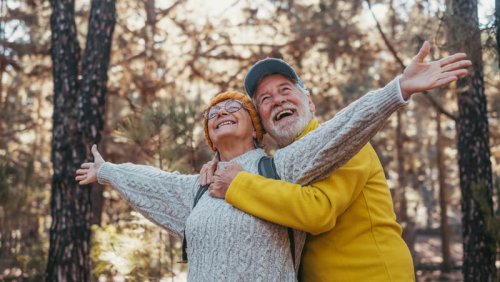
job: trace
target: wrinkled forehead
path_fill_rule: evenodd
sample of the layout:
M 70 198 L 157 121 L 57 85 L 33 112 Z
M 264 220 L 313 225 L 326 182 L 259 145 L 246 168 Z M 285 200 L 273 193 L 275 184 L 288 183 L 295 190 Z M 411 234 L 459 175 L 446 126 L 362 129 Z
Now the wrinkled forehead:
M 257 86 L 253 97 L 254 99 L 258 97 L 264 90 L 265 93 L 267 87 L 275 87 L 284 84 L 288 84 L 295 85 L 296 81 L 293 79 L 289 77 L 282 74 L 279 74 L 275 73 L 273 74 L 269 74 L 262 77 L 257 84 Z

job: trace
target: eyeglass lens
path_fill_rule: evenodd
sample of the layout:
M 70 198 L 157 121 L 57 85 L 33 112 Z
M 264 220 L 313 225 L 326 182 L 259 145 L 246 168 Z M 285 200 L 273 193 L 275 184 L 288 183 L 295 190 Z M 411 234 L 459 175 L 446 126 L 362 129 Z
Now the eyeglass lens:
M 241 102 L 237 100 L 228 100 L 224 105 L 224 107 L 225 111 L 229 113 L 233 113 L 241 109 L 243 106 Z M 211 119 L 215 117 L 219 112 L 222 108 L 222 107 L 218 105 L 214 105 L 208 110 L 207 115 L 207 119 Z

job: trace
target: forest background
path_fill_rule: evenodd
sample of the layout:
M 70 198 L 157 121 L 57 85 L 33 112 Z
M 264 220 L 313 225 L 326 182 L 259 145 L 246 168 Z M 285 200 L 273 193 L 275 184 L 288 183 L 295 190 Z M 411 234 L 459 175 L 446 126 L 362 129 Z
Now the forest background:
M 282 57 L 297 69 L 317 106 L 316 115 L 322 122 L 368 91 L 381 87 L 400 73 L 426 39 L 432 43 L 431 59 L 437 59 L 457 51 L 466 51 L 474 58 L 473 85 L 461 83 L 414 96 L 408 108 L 395 114 L 371 142 L 382 161 L 391 191 L 398 220 L 404 228 L 404 237 L 413 254 L 417 278 L 421 281 L 452 280 L 475 280 L 464 262 L 464 248 L 481 240 L 472 242 L 469 235 L 484 232 L 493 253 L 493 272 L 498 272 L 498 244 L 499 224 L 498 193 L 500 185 L 500 88 L 497 24 L 500 12 L 495 13 L 493 1 L 407 1 L 245 0 L 223 1 L 182 0 L 158 1 L 82 1 L 0 0 L 0 281 L 51 281 L 58 269 L 78 269 L 70 276 L 86 280 L 133 281 L 184 280 L 185 266 L 178 264 L 180 241 L 154 225 L 135 212 L 109 186 L 78 187 L 70 172 L 89 155 L 88 146 L 96 141 L 105 159 L 114 163 L 129 162 L 147 164 L 167 170 L 195 174 L 212 156 L 203 139 L 200 114 L 206 101 L 226 89 L 243 90 L 242 81 L 248 67 L 264 57 Z M 466 144 L 461 136 L 470 127 L 460 106 L 468 87 L 475 87 L 482 99 L 479 118 L 468 121 L 485 125 L 481 134 L 469 132 L 472 137 L 483 137 L 485 141 Z M 463 148 L 482 153 L 484 162 L 473 165 L 458 162 Z M 466 171 L 486 171 L 485 185 L 465 185 Z M 58 253 L 73 254 L 72 245 L 80 245 L 84 248 L 66 258 Z M 464 23 L 455 18 L 460 12 L 472 16 Z M 66 86 L 74 90 L 73 97 L 61 95 Z M 469 233 L 470 221 L 482 223 Z M 55 225 L 62 219 L 67 225 L 63 231 Z M 475 18 L 475 28 L 466 28 Z M 480 219 L 466 217 L 469 211 Z M 270 149 L 273 141 L 265 138 Z M 72 152 L 73 156 L 57 153 Z M 67 180 L 59 182 L 62 174 Z

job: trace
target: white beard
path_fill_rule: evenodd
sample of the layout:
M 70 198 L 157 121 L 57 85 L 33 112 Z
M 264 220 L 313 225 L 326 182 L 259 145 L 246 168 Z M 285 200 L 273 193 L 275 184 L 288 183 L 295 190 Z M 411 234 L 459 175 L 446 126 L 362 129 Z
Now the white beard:
M 284 147 L 294 142 L 295 138 L 301 134 L 309 123 L 312 117 L 313 116 L 307 115 L 298 115 L 298 117 L 290 120 L 289 122 L 283 122 L 277 125 L 272 124 L 265 124 L 266 129 L 270 136 L 274 138 L 278 144 L 280 148 Z

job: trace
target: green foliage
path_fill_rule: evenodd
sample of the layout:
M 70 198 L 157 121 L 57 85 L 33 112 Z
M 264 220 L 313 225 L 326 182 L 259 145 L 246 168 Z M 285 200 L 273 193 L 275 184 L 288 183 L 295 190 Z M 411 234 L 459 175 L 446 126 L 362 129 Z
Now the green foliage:
M 192 172 L 193 168 L 189 163 L 189 156 L 194 150 L 194 134 L 195 128 L 201 124 L 199 110 L 201 102 L 199 98 L 193 101 L 171 97 L 167 100 L 161 100 L 154 102 L 136 115 L 125 118 L 119 125 L 116 131 L 117 135 L 125 138 L 131 143 L 136 145 L 150 157 L 158 161 L 153 165 L 156 165 L 163 169 L 170 170 L 178 170 L 184 172 Z
M 119 275 L 131 280 L 132 281 L 142 281 L 151 280 L 156 281 L 171 274 L 170 263 L 170 257 L 163 254 L 163 246 L 167 245 L 166 239 L 168 238 L 165 231 L 161 231 L 153 224 L 136 212 L 131 212 L 128 220 L 121 221 L 117 224 L 107 225 L 103 227 L 93 226 L 93 232 L 90 257 L 93 263 L 93 274 L 96 279 L 103 276 L 109 278 Z
M 175 244 L 172 237 L 165 231 L 147 220 L 134 211 L 130 215 L 117 223 L 106 225 L 102 227 L 93 226 L 93 238 L 91 250 L 91 259 L 93 263 L 93 274 L 96 279 L 103 276 L 110 278 L 118 275 L 134 281 L 157 280 L 172 273 L 172 268 L 177 266 L 170 260 L 179 257 L 179 244 Z M 156 100 L 134 115 L 127 117 L 120 122 L 115 133 L 140 150 L 152 161 L 152 165 L 168 171 L 194 172 L 195 168 L 191 160 L 196 153 L 194 137 L 195 130 L 201 125 L 199 110 L 201 102 L 199 98 L 193 101 L 183 97 L 177 98 L 171 97 L 164 100 Z M 133 160 L 137 162 L 143 162 L 143 160 Z
M 42 280 L 46 262 L 48 242 L 46 234 L 37 226 L 44 221 L 37 216 L 40 212 L 36 203 L 42 202 L 43 194 L 33 186 L 39 183 L 33 183 L 34 173 L 34 167 L 33 160 L 29 158 L 25 167 L 16 165 L 5 157 L 0 157 L 0 222 L 3 226 L 0 230 L 0 257 L 4 256 L 10 258 L 12 269 L 18 269 L 22 276 L 26 278 L 26 281 L 38 281 Z M 2 277 L 0 274 L 0 281 Z
M 48 246 L 46 238 L 41 238 L 33 242 L 27 244 L 23 246 L 23 250 L 19 254 L 15 256 L 16 261 L 20 266 L 21 271 L 28 277 L 29 277 L 28 281 L 41 281 L 44 274 L 46 264 L 47 260 L 47 252 Z

